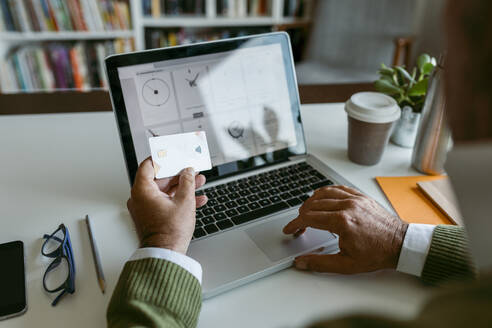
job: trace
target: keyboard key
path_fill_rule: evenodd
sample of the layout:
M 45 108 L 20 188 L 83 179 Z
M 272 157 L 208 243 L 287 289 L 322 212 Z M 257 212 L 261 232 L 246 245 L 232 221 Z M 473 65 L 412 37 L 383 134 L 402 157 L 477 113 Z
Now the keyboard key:
M 231 217 L 235 216 L 239 214 L 235 209 L 230 209 L 224 212 L 228 215 L 227 216 Z
M 203 214 L 201 211 L 197 211 L 196 214 L 196 218 L 199 219 L 205 216 Z
M 304 202 L 300 199 L 296 197 L 297 198 L 294 198 L 287 200 L 287 203 L 291 206 L 295 206 L 303 203 Z
M 200 220 L 196 220 L 195 227 L 197 228 L 203 226 L 203 224 Z
M 217 189 L 217 194 L 220 195 L 225 195 L 229 192 L 225 189 L 219 189 L 218 191 Z
M 310 198 L 310 196 L 306 194 L 302 195 L 298 197 L 303 201 L 305 201 Z
M 205 230 L 202 228 L 198 228 L 196 229 L 195 230 L 193 236 L 195 238 L 199 238 L 205 236 L 206 234 Z
M 208 216 L 206 217 L 201 220 L 205 225 L 215 222 L 214 218 L 212 216 Z
M 295 190 L 290 191 L 290 194 L 294 196 L 298 196 L 304 193 L 300 190 L 299 189 L 295 189 Z
M 215 224 L 209 224 L 204 227 L 205 231 L 209 234 L 215 233 L 215 232 L 219 231 L 219 230 Z
M 271 204 L 270 200 L 266 199 L 261 199 L 258 203 L 263 207 L 267 206 Z
M 250 195 L 252 196 L 248 196 L 247 199 L 251 202 L 258 201 L 259 199 L 260 198 L 256 195 Z
M 209 198 L 206 205 L 209 207 L 213 207 L 219 204 L 217 200 L 215 199 L 211 199 Z
M 288 193 L 284 193 L 280 195 L 280 198 L 284 200 L 286 200 L 292 198 L 292 196 Z
M 218 197 L 218 194 L 216 192 L 212 191 L 210 192 L 205 192 L 205 193 L 210 200 L 210 198 L 214 198 Z
M 249 187 L 249 186 L 246 182 L 246 181 L 242 183 L 239 183 L 238 186 L 239 188 L 245 190 L 243 189 L 248 189 Z
M 333 185 L 333 183 L 332 181 L 327 179 L 327 180 L 320 181 L 311 185 L 311 188 L 314 190 L 325 186 L 332 185 Z
M 221 203 L 225 203 L 229 201 L 229 198 L 226 196 L 219 196 L 218 198 L 217 196 L 217 201 Z
M 215 211 L 211 208 L 204 208 L 202 211 L 205 216 L 211 215 L 215 213 Z
M 224 211 L 227 209 L 224 205 L 221 204 L 214 207 L 215 212 L 219 212 Z
M 227 196 L 231 199 L 236 199 L 241 197 L 238 192 L 233 192 L 231 193 Z
M 272 203 L 280 202 L 282 200 L 279 196 L 275 195 L 277 196 L 273 196 L 269 198 Z
M 223 212 L 219 212 L 221 213 L 214 214 L 213 216 L 216 221 L 219 221 L 227 218 L 226 214 Z
M 310 187 L 302 187 L 301 190 L 302 192 L 306 193 L 312 190 Z
M 288 184 L 290 181 L 290 179 L 286 177 L 283 178 L 279 181 L 283 184 Z
M 233 224 L 229 219 L 225 219 L 227 220 L 224 220 L 217 222 L 217 225 L 219 229 L 224 230 L 229 228 L 233 226 Z
M 288 187 L 289 186 L 283 185 L 278 188 L 280 191 L 281 192 L 285 192 L 290 190 L 290 188 Z
M 225 206 L 230 209 L 233 208 L 237 207 L 238 206 L 236 202 L 234 201 L 230 201 L 226 203 L 225 202 Z
M 196 192 L 195 190 L 195 195 L 198 196 L 204 195 L 204 191 L 202 190 L 197 190 Z
M 311 177 L 306 180 L 310 183 L 315 183 L 319 181 L 320 180 L 316 177 Z
M 290 189 L 295 189 L 300 187 L 298 183 L 294 182 L 289 184 Z
M 240 190 L 239 193 L 241 196 L 246 196 L 252 193 L 247 189 L 243 189 L 245 190 Z
M 238 212 L 242 214 L 243 213 L 249 212 L 250 211 L 248 207 L 243 205 L 244 206 L 239 206 L 237 209 Z
M 251 193 L 258 193 L 262 190 L 257 186 L 254 186 L 250 188 Z
M 256 202 L 252 202 L 254 203 L 251 203 L 247 205 L 250 210 L 255 210 L 260 208 L 261 206 Z
M 242 224 L 256 219 L 285 209 L 289 208 L 288 204 L 284 202 L 274 204 L 267 207 L 264 207 L 260 209 L 250 212 L 233 217 L 232 220 L 235 224 Z
M 281 184 L 279 180 L 272 180 L 274 181 L 270 181 L 272 182 L 270 183 L 272 187 L 277 187 L 281 185 L 279 184 Z
M 236 201 L 237 203 L 237 204 L 241 205 L 245 205 L 249 203 L 250 202 L 246 199 L 248 198 L 241 198 Z
M 277 195 L 281 193 L 279 189 L 277 188 L 273 188 L 269 190 L 268 189 L 268 193 L 273 196 Z
M 257 195 L 261 198 L 266 198 L 270 196 L 271 195 L 267 192 L 263 191 L 264 192 L 261 192 Z

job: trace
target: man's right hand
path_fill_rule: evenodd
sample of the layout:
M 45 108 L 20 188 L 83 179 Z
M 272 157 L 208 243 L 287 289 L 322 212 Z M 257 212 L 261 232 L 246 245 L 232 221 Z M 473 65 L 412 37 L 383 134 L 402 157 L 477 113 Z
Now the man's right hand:
M 156 247 L 170 249 L 185 254 L 191 240 L 195 226 L 195 209 L 204 205 L 208 201 L 205 195 L 195 197 L 195 189 L 201 187 L 205 182 L 205 177 L 201 175 L 195 175 L 193 169 L 189 168 L 183 171 L 180 176 L 158 180 L 154 180 L 154 171 L 150 157 L 140 163 L 127 205 L 134 222 L 140 241 L 141 247 Z
M 321 272 L 332 272 L 348 274 L 366 272 L 390 268 L 396 269 L 400 252 L 408 225 L 397 217 L 389 213 L 376 202 L 352 188 L 341 186 L 332 186 L 319 189 L 299 208 L 299 216 L 284 227 L 284 233 L 288 234 L 301 235 L 307 227 L 326 230 L 335 233 L 339 236 L 340 253 L 327 255 L 311 254 L 296 257 L 294 264 L 297 269 Z

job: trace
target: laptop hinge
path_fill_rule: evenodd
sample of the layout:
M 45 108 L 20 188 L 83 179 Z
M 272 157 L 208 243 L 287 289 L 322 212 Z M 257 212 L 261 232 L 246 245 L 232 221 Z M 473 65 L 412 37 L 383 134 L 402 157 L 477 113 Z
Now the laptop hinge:
M 304 155 L 298 155 L 289 157 L 288 160 L 291 161 L 299 161 L 304 160 L 308 158 L 308 155 L 306 154 L 302 154 Z

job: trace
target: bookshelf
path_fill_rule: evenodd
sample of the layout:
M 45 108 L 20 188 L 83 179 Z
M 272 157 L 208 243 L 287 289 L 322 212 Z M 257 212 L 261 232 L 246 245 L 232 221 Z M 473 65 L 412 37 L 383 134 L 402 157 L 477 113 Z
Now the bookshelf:
M 87 98 L 80 103 L 90 104 L 92 98 L 97 99 L 93 104 L 98 105 L 106 93 L 107 85 L 104 81 L 102 59 L 112 51 L 142 50 L 156 47 L 148 39 L 150 34 L 160 33 L 165 36 L 171 33 L 175 34 L 175 44 L 187 43 L 241 35 L 281 30 L 301 31 L 307 35 L 312 22 L 311 16 L 316 0 L 0 0 L 0 69 L 2 73 L 0 79 L 0 102 L 4 105 L 29 104 L 34 102 L 21 100 L 16 94 L 35 98 L 38 104 L 45 96 L 49 104 L 58 93 L 65 99 L 79 93 L 78 99 Z M 68 54 L 77 45 L 80 57 L 80 46 L 90 48 L 94 45 L 103 44 L 106 51 L 98 54 L 96 67 L 100 76 L 95 83 L 72 83 L 63 83 L 47 89 L 39 87 L 47 81 L 30 81 L 35 88 L 29 89 L 6 87 L 5 79 L 5 63 L 15 52 L 25 48 L 32 49 L 38 56 L 37 47 L 43 49 L 52 45 L 66 45 Z M 51 15 L 51 22 L 42 22 L 41 18 L 50 17 L 48 12 L 46 17 L 30 10 L 29 5 L 39 9 L 40 5 L 64 5 L 66 18 L 59 15 Z M 16 6 L 17 10 L 23 10 L 16 22 L 5 23 L 5 5 Z M 99 13 L 100 20 L 95 18 L 98 9 L 109 13 L 103 14 Z M 19 108 L 19 112 L 29 112 L 33 109 Z M 165 43 L 156 46 L 168 46 L 173 44 Z M 66 21 L 67 17 L 71 17 L 71 25 Z M 120 40 L 124 40 L 125 46 L 119 45 Z M 153 7 L 159 5 L 158 11 Z M 121 19 L 127 17 L 128 22 Z M 65 19 L 63 24 L 58 21 Z M 78 3 L 80 8 L 75 8 Z

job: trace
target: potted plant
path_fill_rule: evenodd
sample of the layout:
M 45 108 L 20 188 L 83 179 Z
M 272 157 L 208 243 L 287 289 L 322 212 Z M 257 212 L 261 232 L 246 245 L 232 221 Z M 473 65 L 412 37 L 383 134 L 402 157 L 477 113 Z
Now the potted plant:
M 396 125 L 391 138 L 392 142 L 400 146 L 411 148 L 414 145 L 422 109 L 426 95 L 429 77 L 436 65 L 436 59 L 426 54 L 421 54 L 417 61 L 417 67 L 413 67 L 411 75 L 403 66 L 388 67 L 382 63 L 379 72 L 380 78 L 374 84 L 376 90 L 392 97 L 396 100 L 402 110 L 402 114 Z

